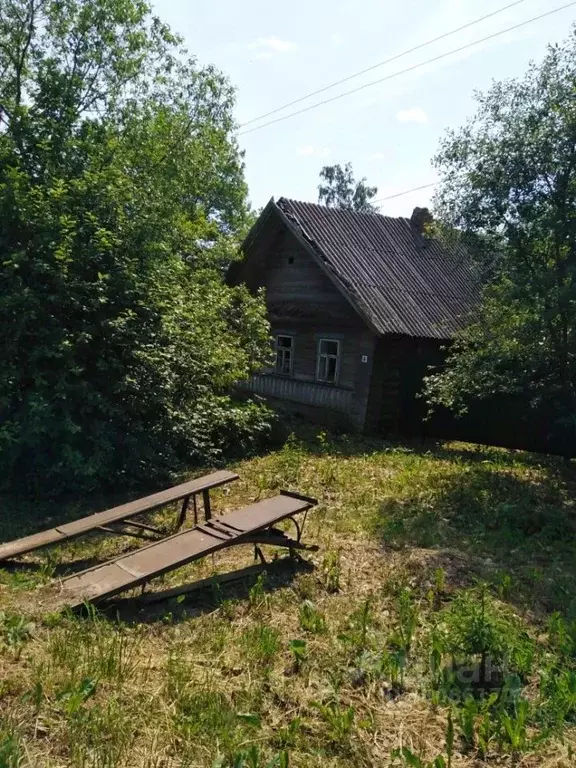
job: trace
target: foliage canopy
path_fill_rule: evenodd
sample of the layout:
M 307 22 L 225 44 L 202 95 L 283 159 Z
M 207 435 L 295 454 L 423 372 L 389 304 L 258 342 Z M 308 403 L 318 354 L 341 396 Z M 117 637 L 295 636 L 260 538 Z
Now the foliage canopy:
M 378 187 L 371 187 L 366 184 L 366 177 L 358 181 L 355 180 L 351 163 L 347 163 L 343 168 L 338 164 L 331 166 L 324 166 L 320 172 L 321 183 L 318 188 L 319 194 L 318 200 L 320 204 L 324 204 L 329 207 L 335 207 L 362 213 L 377 213 L 377 208 L 369 202 L 374 198 L 378 191 Z
M 211 67 L 201 67 L 180 46 L 180 40 L 155 18 L 144 0 L 0 0 L 0 323 L 3 362 L 0 372 L 0 473 L 8 485 L 20 480 L 53 489 L 94 486 L 117 479 L 136 480 L 198 460 L 213 459 L 232 446 L 247 447 L 267 426 L 258 406 L 233 404 L 226 393 L 233 382 L 248 375 L 267 355 L 268 332 L 262 300 L 224 284 L 224 270 L 249 222 L 242 158 L 233 136 L 233 91 L 224 76 Z
M 487 93 L 477 95 L 478 111 L 465 127 L 448 133 L 435 160 L 444 181 L 436 199 L 436 209 L 445 225 L 475 240 L 474 250 L 486 282 L 482 303 L 476 319 L 451 349 L 446 368 L 427 379 L 428 398 L 463 413 L 474 399 L 499 394 L 522 395 L 534 405 L 554 413 L 554 428 L 573 444 L 576 410 L 576 109 L 574 97 L 576 78 L 576 40 L 573 36 L 561 46 L 551 46 L 541 64 L 532 64 L 523 79 L 495 83 Z

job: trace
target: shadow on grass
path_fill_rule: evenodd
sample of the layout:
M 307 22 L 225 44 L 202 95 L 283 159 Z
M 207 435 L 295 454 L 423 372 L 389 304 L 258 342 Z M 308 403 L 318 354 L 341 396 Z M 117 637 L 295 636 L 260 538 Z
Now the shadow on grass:
M 56 577 L 62 577 L 103 564 L 108 560 L 95 557 L 91 557 L 54 564 L 18 561 L 13 561 L 9 560 L 2 563 L 0 571 L 4 571 L 8 574 L 34 574 L 49 571 Z
M 576 514 L 570 492 L 575 480 L 573 471 L 554 461 L 550 467 L 540 464 L 541 471 L 520 476 L 506 469 L 469 461 L 465 464 L 445 467 L 443 472 L 427 474 L 424 483 L 405 484 L 398 495 L 381 504 L 375 527 L 384 545 L 395 547 L 411 546 L 442 549 L 451 548 L 470 563 L 471 571 L 490 579 L 505 598 L 521 606 L 550 611 L 559 610 L 576 617 Z
M 126 502 L 160 489 L 156 488 L 151 490 L 147 489 L 142 492 L 122 493 L 62 497 L 57 500 L 45 499 L 32 499 L 18 495 L 10 496 L 5 494 L 0 497 L 0 543 L 24 537 L 77 520 L 90 514 L 98 512 Z
M 265 574 L 263 585 L 263 594 L 272 593 L 290 585 L 298 574 L 312 572 L 315 566 L 309 561 L 301 557 L 291 558 L 287 556 L 273 560 L 247 576 L 241 576 L 235 581 L 218 582 L 217 577 L 210 583 L 178 598 L 170 598 L 149 604 L 146 603 L 146 594 L 141 597 L 116 598 L 98 606 L 102 614 L 111 620 L 132 624 L 178 623 L 214 611 L 227 601 L 241 601 L 249 598 L 251 589 L 257 581 L 261 573 Z M 194 587 L 196 582 L 181 587 Z
M 547 468 L 562 475 L 576 477 L 576 461 L 566 461 L 558 456 L 475 443 L 462 442 L 452 439 L 444 439 L 428 437 L 409 437 L 398 435 L 383 436 L 331 431 L 292 415 L 286 426 L 286 434 L 294 437 L 307 453 L 313 456 L 332 456 L 346 458 L 370 455 L 375 452 L 393 452 L 420 455 L 442 460 L 481 463 L 488 462 L 505 466 L 510 465 L 518 465 L 537 468 Z

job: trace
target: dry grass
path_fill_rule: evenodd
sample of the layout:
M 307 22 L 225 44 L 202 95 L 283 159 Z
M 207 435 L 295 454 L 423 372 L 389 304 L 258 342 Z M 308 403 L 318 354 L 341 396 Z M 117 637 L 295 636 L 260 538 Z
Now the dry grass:
M 321 503 L 309 518 L 305 540 L 321 545 L 318 553 L 305 556 L 315 569 L 294 569 L 281 561 L 256 583 L 228 585 L 150 607 L 125 599 L 103 615 L 79 617 L 46 613 L 49 605 L 38 605 L 39 586 L 75 562 L 106 558 L 128 546 L 126 540 L 95 537 L 28 558 L 23 568 L 0 574 L 0 765 L 108 768 L 233 765 L 305 767 L 431 765 L 439 755 L 451 766 L 573 766 L 576 743 L 576 689 L 573 711 L 564 705 L 567 695 L 539 678 L 576 674 L 576 648 L 560 638 L 576 617 L 576 534 L 572 507 L 573 470 L 556 461 L 518 453 L 453 444 L 440 446 L 385 446 L 378 442 L 346 438 L 330 439 L 321 433 L 302 443 L 292 439 L 282 450 L 238 465 L 241 481 L 214 494 L 214 509 L 230 510 L 285 487 L 318 497 Z M 463 636 L 478 618 L 474 611 L 479 599 L 486 600 L 491 654 L 499 654 L 501 637 L 506 637 L 507 664 L 531 710 L 524 728 L 519 723 L 514 702 L 506 711 L 517 740 L 493 733 L 485 750 L 480 743 L 482 714 L 474 715 L 475 742 L 466 741 L 462 714 L 465 696 L 450 703 L 448 682 L 440 682 L 431 660 L 436 636 L 442 635 L 441 674 L 452 664 L 451 638 Z M 149 589 L 159 590 L 248 565 L 253 560 L 250 548 L 222 553 L 157 580 Z M 393 750 L 409 749 L 404 758 L 392 757 Z M 473 645 L 462 657 L 474 662 Z M 449 712 L 455 727 L 451 738 Z

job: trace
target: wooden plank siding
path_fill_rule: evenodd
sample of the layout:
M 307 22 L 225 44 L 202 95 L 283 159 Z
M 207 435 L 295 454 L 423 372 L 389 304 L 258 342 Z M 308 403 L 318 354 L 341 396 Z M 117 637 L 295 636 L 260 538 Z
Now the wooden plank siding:
M 266 289 L 267 303 L 271 321 L 274 325 L 286 319 L 303 319 L 329 323 L 336 331 L 347 327 L 362 329 L 366 326 L 361 319 L 319 265 L 315 263 L 309 254 L 291 232 L 284 231 L 275 248 L 267 253 L 258 284 Z
M 300 381 L 287 377 L 272 375 L 255 375 L 248 381 L 248 387 L 251 391 L 266 397 L 274 398 L 331 410 L 346 414 L 352 413 L 354 406 L 354 390 Z
M 241 278 L 252 289 L 264 288 L 273 337 L 282 334 L 294 337 L 293 368 L 291 377 L 276 376 L 271 370 L 254 377 L 244 387 L 267 397 L 345 414 L 351 427 L 362 430 L 365 422 L 372 370 L 372 363 L 377 337 L 366 325 L 329 277 L 292 233 L 283 228 L 269 233 L 259 244 L 260 254 L 252 254 L 250 261 L 252 268 L 245 271 Z M 316 382 L 318 343 L 323 337 L 340 341 L 340 365 L 336 385 Z

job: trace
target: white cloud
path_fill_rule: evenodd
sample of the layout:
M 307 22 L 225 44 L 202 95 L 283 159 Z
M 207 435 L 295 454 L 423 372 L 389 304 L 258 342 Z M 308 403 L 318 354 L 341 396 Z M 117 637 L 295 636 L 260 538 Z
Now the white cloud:
M 419 107 L 414 107 L 407 109 L 399 111 L 396 116 L 398 121 L 403 122 L 409 122 L 424 123 L 428 122 L 428 117 L 423 109 Z
M 256 54 L 255 59 L 263 60 L 264 59 L 268 59 L 272 57 L 272 53 L 264 51 L 260 53 Z
M 326 147 L 317 147 L 310 145 L 305 145 L 298 147 L 296 151 L 297 155 L 303 156 L 323 158 L 328 156 L 330 153 L 330 149 Z
M 337 34 L 332 34 L 330 39 L 333 45 L 340 45 L 342 41 L 341 35 Z
M 386 157 L 385 153 L 379 152 L 375 152 L 377 153 L 373 153 L 370 157 L 370 160 L 377 161 L 381 161 L 385 159 L 386 159 Z
M 295 43 L 281 39 L 275 36 L 271 36 L 266 38 L 259 38 L 254 42 L 248 45 L 248 49 L 262 48 L 266 48 L 279 53 L 288 52 L 294 50 L 297 46 Z

